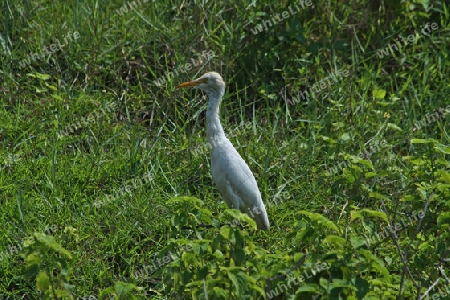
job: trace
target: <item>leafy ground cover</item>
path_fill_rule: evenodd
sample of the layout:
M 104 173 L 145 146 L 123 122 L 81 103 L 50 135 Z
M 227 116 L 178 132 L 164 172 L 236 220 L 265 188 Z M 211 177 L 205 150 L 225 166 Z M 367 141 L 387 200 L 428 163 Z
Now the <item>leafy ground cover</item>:
M 450 299 L 450 165 L 449 161 L 450 71 L 450 46 L 449 5 L 444 1 L 290 1 L 267 4 L 256 1 L 111 1 L 107 3 L 93 0 L 66 2 L 39 1 L 3 2 L 0 17 L 1 78 L 0 135 L 0 299 Z M 255 231 L 255 224 L 247 216 L 226 207 L 212 181 L 204 126 L 205 98 L 202 92 L 174 90 L 176 85 L 211 70 L 221 73 L 228 87 L 220 112 L 227 135 L 255 174 L 273 227 L 268 232 Z

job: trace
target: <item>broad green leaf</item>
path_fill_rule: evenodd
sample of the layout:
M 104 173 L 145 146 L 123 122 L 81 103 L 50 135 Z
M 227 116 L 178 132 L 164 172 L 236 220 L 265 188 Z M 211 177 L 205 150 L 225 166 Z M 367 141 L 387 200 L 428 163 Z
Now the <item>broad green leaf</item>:
M 44 292 L 48 290 L 50 286 L 50 282 L 49 277 L 44 271 L 41 271 L 36 277 L 36 285 L 38 290 L 42 292 Z
M 309 237 L 311 235 L 316 231 L 310 227 L 306 227 L 299 230 L 296 235 L 293 242 L 295 243 L 293 244 L 302 244 L 305 239 L 305 237 Z
M 242 221 L 249 224 L 251 227 L 252 228 L 255 230 L 257 229 L 257 226 L 255 222 L 251 217 L 246 214 L 243 213 L 236 209 L 228 209 L 224 211 L 226 212 L 225 213 L 229 215 L 235 220 Z
M 131 283 L 127 283 L 119 281 L 117 282 L 116 282 L 114 286 L 116 295 L 120 298 L 118 299 L 127 298 L 128 298 L 130 293 L 130 292 L 137 286 Z
M 377 270 L 386 278 L 390 278 L 389 276 L 389 272 L 385 266 L 384 265 L 383 261 L 372 253 L 371 251 L 365 250 L 360 249 L 360 251 L 366 258 L 369 262 L 372 262 L 372 267 Z
M 300 252 L 296 253 L 294 253 L 294 261 L 296 262 L 298 261 L 305 256 L 305 254 Z
M 355 282 L 355 286 L 357 290 L 356 293 L 358 297 L 352 298 L 355 299 L 363 299 L 365 295 L 369 292 L 370 288 L 370 285 L 368 281 L 360 277 L 356 277 Z M 348 299 L 350 299 L 349 297 Z
M 198 269 L 197 268 L 196 274 L 198 278 L 202 279 L 206 279 L 206 278 L 208 274 L 208 266 L 205 266 L 205 267 Z
M 438 227 L 439 226 L 441 226 L 445 224 L 450 224 L 450 212 L 441 212 L 438 217 L 437 220 Z
M 366 239 L 365 237 L 355 236 L 352 235 L 350 238 L 350 241 L 353 248 L 358 248 L 362 246 L 366 243 Z
M 379 99 L 383 99 L 385 96 L 386 95 L 386 91 L 381 89 L 375 89 L 377 90 L 373 90 L 372 95 L 373 93 L 374 98 Z
M 435 144 L 435 149 L 442 153 L 449 154 L 450 154 L 450 146 L 447 146 L 437 142 Z
M 250 281 L 249 285 L 252 289 L 258 292 L 259 292 L 259 293 L 263 298 L 265 295 L 265 291 L 255 283 L 251 282 Z
M 331 286 L 336 287 L 345 287 L 349 288 L 356 289 L 349 281 L 343 279 L 335 278 L 333 280 L 332 278 Z
M 328 243 L 332 244 L 336 246 L 340 249 L 343 249 L 344 244 L 345 246 L 346 241 L 344 238 L 334 235 L 327 235 L 323 241 L 323 243 Z
M 42 233 L 35 233 L 34 235 L 37 240 L 56 252 L 65 256 L 70 259 L 72 258 L 70 252 L 65 249 L 59 244 L 56 242 L 53 236 L 49 236 Z
M 247 276 L 242 272 L 240 268 L 239 269 L 235 268 L 221 268 L 223 269 L 227 272 L 228 278 L 232 281 L 237 298 L 241 298 L 247 288 L 247 280 L 252 278 Z
M 26 272 L 25 274 L 27 278 L 33 278 L 38 274 L 41 261 L 41 258 L 38 256 L 34 254 L 29 254 L 26 258 Z
M 422 251 L 426 250 L 431 247 L 430 246 L 429 242 L 423 242 L 419 245 L 418 249 Z
M 198 259 L 198 254 L 190 253 L 186 253 L 186 252 L 182 254 L 181 258 L 183 262 L 184 266 L 188 267 L 189 266 L 194 267 L 192 266 L 197 266 L 200 262 Z
M 350 135 L 347 133 L 345 133 L 341 135 L 341 140 L 346 141 L 351 139 Z
M 201 221 L 205 224 L 211 224 L 212 222 L 212 216 L 213 218 L 212 212 L 208 209 L 201 209 L 200 212 L 201 212 L 200 221 Z
M 174 215 L 173 217 L 172 215 L 171 222 L 173 226 L 178 226 L 182 224 L 182 220 L 183 220 L 181 216 L 179 215 Z
M 244 262 L 246 258 L 245 251 L 242 249 L 235 249 L 231 251 L 231 256 L 235 262 L 237 266 L 241 266 Z
M 442 153 L 449 154 L 450 154 L 450 146 L 447 146 L 434 139 L 430 138 L 426 139 L 413 139 L 412 138 L 411 143 L 416 144 L 430 144 L 430 143 L 434 145 L 434 149 Z
M 363 165 L 365 165 L 370 168 L 373 168 L 373 165 L 371 161 L 364 159 L 358 156 L 352 155 L 346 155 L 346 158 L 350 158 L 352 162 L 353 163 L 357 163 Z M 359 170 L 361 170 L 360 168 Z
M 361 211 L 357 210 L 352 210 L 351 213 L 351 221 L 354 221 L 356 219 L 362 219 L 362 221 L 364 221 L 364 217 L 361 213 Z
M 195 254 L 199 255 L 201 251 L 201 247 L 198 243 L 192 242 L 194 243 L 191 243 L 192 252 Z
M 230 292 L 219 287 L 215 286 L 212 290 L 213 292 L 212 297 L 215 299 L 230 299 L 229 293 Z M 209 293 L 208 294 L 209 296 Z
M 370 216 L 382 219 L 387 223 L 389 222 L 386 213 L 379 211 L 372 210 L 368 209 L 362 209 L 361 212 L 363 212 Z
M 439 177 L 439 179 L 446 183 L 450 183 L 450 173 L 444 170 L 439 170 L 436 172 Z
M 227 240 L 229 240 L 230 236 L 230 234 L 231 228 L 228 226 L 223 226 L 220 228 L 220 232 L 221 236 Z
M 378 174 L 374 172 L 370 171 L 369 172 L 365 172 L 364 175 L 366 179 L 369 179 L 377 176 Z
M 236 230 L 232 230 L 230 234 L 230 239 L 229 239 L 232 244 L 237 246 L 238 247 L 239 247 L 244 244 L 244 238 L 241 234 L 241 232 L 242 231 L 234 229 Z
M 334 230 L 339 233 L 339 229 L 337 225 L 333 222 L 324 216 L 318 213 L 313 213 L 306 211 L 300 211 L 299 214 L 302 214 L 308 216 L 311 220 L 323 225 L 327 228 L 330 229 Z
M 63 99 L 60 95 L 56 94 L 52 94 L 52 96 L 51 94 L 52 98 L 57 99 L 55 100 L 63 101 Z
M 370 197 L 377 199 L 389 200 L 389 198 L 385 196 L 380 193 L 376 192 L 370 192 L 369 194 L 369 198 Z
M 186 282 L 190 282 L 194 277 L 194 276 L 193 272 L 187 271 L 182 271 L 181 274 L 181 281 Z M 185 266 L 188 267 L 190 266 Z

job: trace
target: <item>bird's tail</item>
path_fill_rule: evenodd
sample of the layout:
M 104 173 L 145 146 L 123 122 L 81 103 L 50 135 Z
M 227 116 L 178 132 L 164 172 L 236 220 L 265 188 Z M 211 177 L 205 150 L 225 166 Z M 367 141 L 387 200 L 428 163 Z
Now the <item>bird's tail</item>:
M 254 208 L 250 210 L 249 210 L 248 214 L 254 219 L 257 224 L 259 230 L 267 230 L 270 228 L 270 224 L 266 210 L 266 209 L 263 203 L 261 202 L 259 206 L 252 207 Z

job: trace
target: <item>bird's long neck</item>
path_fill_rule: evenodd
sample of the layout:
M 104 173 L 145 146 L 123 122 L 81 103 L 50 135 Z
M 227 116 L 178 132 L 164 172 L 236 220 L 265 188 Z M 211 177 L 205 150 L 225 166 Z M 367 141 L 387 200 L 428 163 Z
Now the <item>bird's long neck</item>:
M 210 91 L 208 94 L 209 100 L 208 104 L 208 108 L 206 114 L 207 135 L 208 141 L 212 148 L 216 146 L 221 137 L 226 137 L 222 126 L 220 122 L 219 113 L 220 103 L 224 94 L 224 89 L 216 91 Z

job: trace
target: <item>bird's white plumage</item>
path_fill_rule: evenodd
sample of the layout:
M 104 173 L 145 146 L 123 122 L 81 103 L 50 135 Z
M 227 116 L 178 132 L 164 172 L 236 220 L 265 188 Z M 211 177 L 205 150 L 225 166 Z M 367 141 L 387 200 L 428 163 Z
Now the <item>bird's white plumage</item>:
M 257 224 L 259 229 L 269 229 L 270 225 L 264 204 L 254 176 L 250 169 L 231 143 L 226 137 L 219 118 L 219 109 L 221 101 L 225 91 L 225 84 L 220 75 L 215 72 L 210 72 L 205 74 L 196 80 L 180 84 L 178 88 L 182 87 L 195 86 L 203 90 L 207 93 L 209 98 L 208 109 L 206 115 L 208 141 L 211 147 L 211 169 L 213 179 L 222 197 L 229 207 L 235 208 L 250 215 L 254 219 Z

